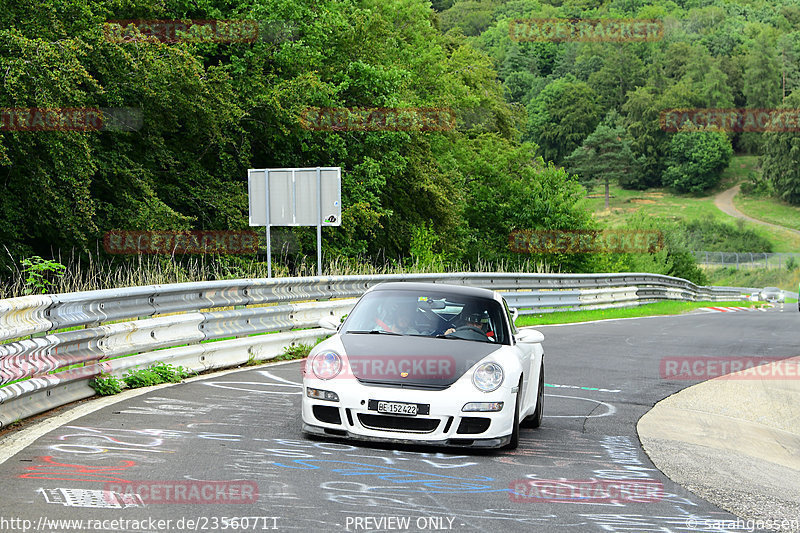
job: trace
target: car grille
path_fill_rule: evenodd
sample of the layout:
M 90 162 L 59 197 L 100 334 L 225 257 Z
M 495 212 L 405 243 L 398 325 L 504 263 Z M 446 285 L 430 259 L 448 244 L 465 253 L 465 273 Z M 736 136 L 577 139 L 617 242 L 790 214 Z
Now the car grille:
M 445 390 L 451 386 L 450 384 L 437 385 L 429 384 L 417 384 L 403 383 L 395 381 L 380 381 L 357 378 L 360 383 L 371 386 L 406 389 L 421 390 Z
M 424 433 L 429 433 L 434 431 L 438 426 L 440 421 L 436 419 L 401 416 L 362 414 L 357 414 L 359 421 L 364 427 L 370 429 L 388 431 L 400 431 Z

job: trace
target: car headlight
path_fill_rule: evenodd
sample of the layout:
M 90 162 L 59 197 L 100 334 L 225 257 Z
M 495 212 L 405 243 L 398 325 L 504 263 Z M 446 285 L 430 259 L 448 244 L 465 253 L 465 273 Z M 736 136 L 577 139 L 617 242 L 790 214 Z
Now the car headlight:
M 484 392 L 491 392 L 499 388 L 503 381 L 504 377 L 504 373 L 502 368 L 499 364 L 492 362 L 488 362 L 480 365 L 475 369 L 473 376 L 473 383 L 476 388 Z
M 322 351 L 314 356 L 311 363 L 311 367 L 312 371 L 317 378 L 325 380 L 331 379 L 338 375 L 342 368 L 342 359 L 336 352 L 330 351 Z

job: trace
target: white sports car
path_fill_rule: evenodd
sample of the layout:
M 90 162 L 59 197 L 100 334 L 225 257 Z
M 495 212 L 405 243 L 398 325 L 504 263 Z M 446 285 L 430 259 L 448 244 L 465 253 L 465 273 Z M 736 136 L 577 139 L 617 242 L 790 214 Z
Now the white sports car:
M 476 288 L 437 284 L 398 282 L 379 285 L 365 292 L 341 326 L 323 318 L 321 325 L 338 332 L 312 349 L 303 367 L 302 421 L 304 433 L 360 439 L 449 446 L 502 447 L 514 448 L 518 445 L 520 426 L 538 427 L 542 422 L 544 393 L 544 354 L 541 344 L 545 336 L 534 330 L 517 330 L 513 322 L 516 315 L 497 292 Z

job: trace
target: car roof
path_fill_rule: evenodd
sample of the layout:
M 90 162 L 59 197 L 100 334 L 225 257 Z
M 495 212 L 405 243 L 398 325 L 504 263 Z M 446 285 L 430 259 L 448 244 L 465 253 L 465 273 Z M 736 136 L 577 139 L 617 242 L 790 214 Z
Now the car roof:
M 385 282 L 372 287 L 366 292 L 390 290 L 403 290 L 412 292 L 431 291 L 448 294 L 456 296 L 467 296 L 490 299 L 500 301 L 500 295 L 494 291 L 487 289 L 466 286 L 437 283 L 407 282 Z

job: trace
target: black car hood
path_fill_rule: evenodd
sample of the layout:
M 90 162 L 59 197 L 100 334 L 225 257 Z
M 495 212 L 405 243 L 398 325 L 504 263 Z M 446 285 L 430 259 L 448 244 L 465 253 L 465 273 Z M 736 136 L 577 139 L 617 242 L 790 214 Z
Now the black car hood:
M 341 339 L 354 376 L 361 382 L 368 383 L 419 388 L 441 389 L 450 386 L 477 362 L 499 349 L 502 345 L 477 341 L 425 337 L 372 334 L 342 334 Z

